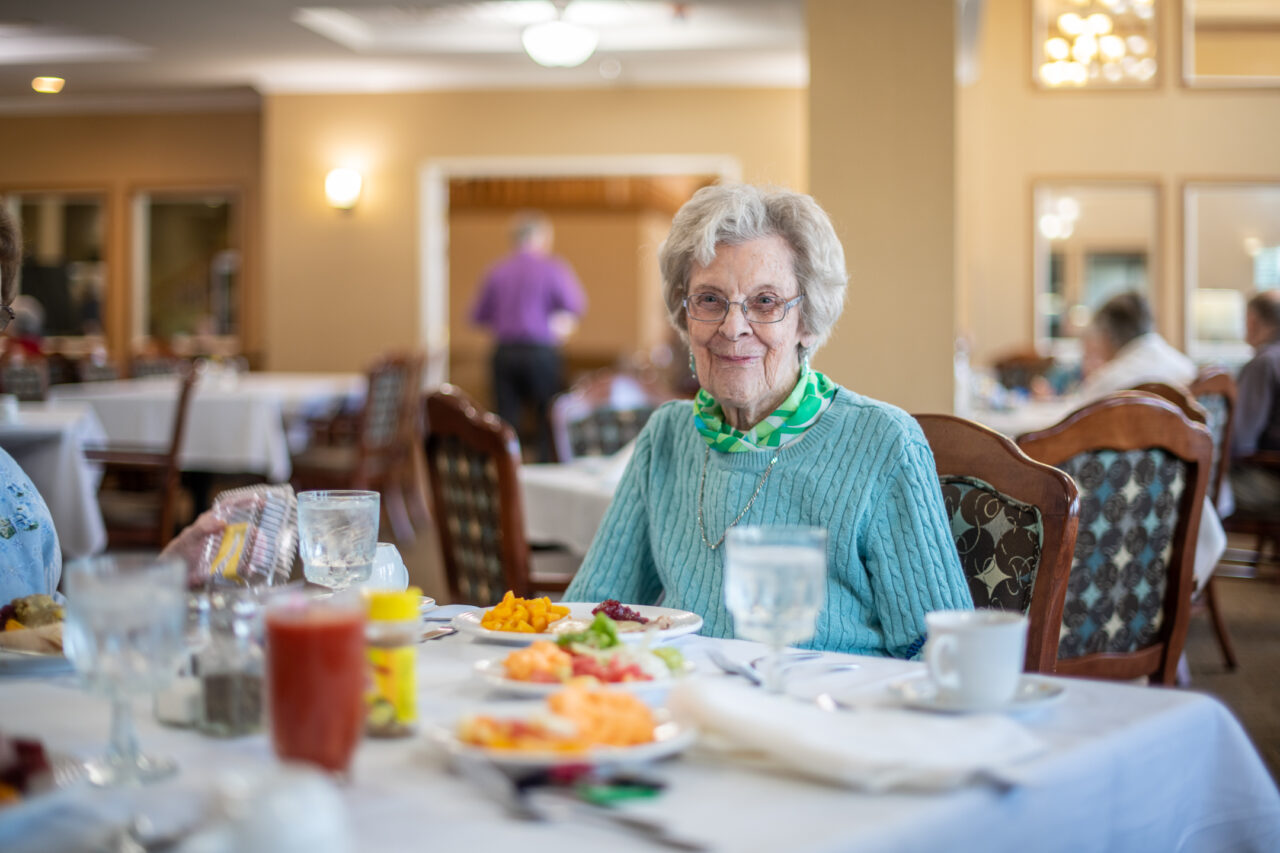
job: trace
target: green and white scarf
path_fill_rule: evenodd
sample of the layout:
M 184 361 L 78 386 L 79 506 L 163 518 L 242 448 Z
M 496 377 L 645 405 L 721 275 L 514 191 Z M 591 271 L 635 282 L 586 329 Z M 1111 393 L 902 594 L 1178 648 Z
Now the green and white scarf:
M 694 420 L 696 428 L 711 448 L 724 452 L 742 452 L 770 448 L 780 448 L 797 439 L 818 420 L 834 399 L 838 386 L 821 373 L 814 371 L 804 363 L 798 382 L 792 391 L 776 410 L 746 433 L 733 427 L 725 421 L 722 406 L 704 390 L 699 390 L 694 401 Z

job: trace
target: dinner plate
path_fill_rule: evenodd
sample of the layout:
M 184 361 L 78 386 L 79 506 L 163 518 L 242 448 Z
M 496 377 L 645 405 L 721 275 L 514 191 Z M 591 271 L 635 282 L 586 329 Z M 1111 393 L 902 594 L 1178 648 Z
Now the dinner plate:
M 655 738 L 653 742 L 626 747 L 599 747 L 583 752 L 532 752 L 487 748 L 463 742 L 457 737 L 456 729 L 436 728 L 430 736 L 447 750 L 482 757 L 500 767 L 514 770 L 547 768 L 563 766 L 627 766 L 644 764 L 676 755 L 691 746 L 696 739 L 696 730 L 671 720 L 665 712 L 654 712 L 659 721 L 655 729 Z M 528 717 L 545 711 L 541 704 L 535 707 L 502 712 L 493 715 L 508 718 Z
M 423 595 L 419 603 L 419 613 L 424 615 L 438 608 L 436 600 L 432 597 Z
M 648 638 L 652 641 L 659 642 L 697 632 L 703 625 L 703 618 L 692 612 L 665 607 L 645 605 L 627 605 L 647 619 L 654 619 L 665 616 L 671 619 L 671 627 L 660 630 L 625 632 L 619 633 L 619 638 L 626 642 L 640 642 Z M 485 610 L 463 613 L 453 618 L 452 625 L 461 632 L 482 640 L 512 645 L 528 645 L 539 640 L 552 640 L 557 636 L 557 632 L 527 633 L 492 630 L 482 627 L 481 623 Z M 569 602 L 558 602 L 570 610 L 568 618 L 592 620 L 591 610 L 599 603 Z
M 915 709 L 945 713 L 972 713 L 979 712 L 1002 713 L 1014 713 L 1036 709 L 1052 704 L 1061 699 L 1065 692 L 1065 687 L 1060 684 L 1033 676 L 1021 676 L 1012 699 L 1002 705 L 988 708 L 976 708 L 939 695 L 936 686 L 926 675 L 891 683 L 888 688 L 904 706 Z
M 565 688 L 565 684 L 523 681 L 507 678 L 503 664 L 503 657 L 478 661 L 473 668 L 474 673 L 491 688 L 514 695 L 529 697 L 545 697 Z M 685 661 L 682 670 L 668 678 L 645 681 L 632 681 L 600 684 L 600 688 L 621 690 L 641 696 L 667 691 L 689 673 L 693 671 L 694 665 L 689 661 Z
M 41 674 L 52 673 L 71 668 L 71 662 L 61 653 L 54 652 L 48 653 L 0 648 L 0 675 L 9 674 Z

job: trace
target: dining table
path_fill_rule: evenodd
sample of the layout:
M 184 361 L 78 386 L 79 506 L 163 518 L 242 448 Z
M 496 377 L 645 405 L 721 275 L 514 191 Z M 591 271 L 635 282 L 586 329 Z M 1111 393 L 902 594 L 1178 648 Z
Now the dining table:
M 1061 688 L 1054 700 L 1009 717 L 1042 745 L 1039 753 L 1001 768 L 998 785 L 980 776 L 938 789 L 869 789 L 812 780 L 807 774 L 723 752 L 703 738 L 675 757 L 647 766 L 639 772 L 662 785 L 658 796 L 617 806 L 623 813 L 657 821 L 669 835 L 729 853 L 785 850 L 806 853 L 873 851 L 1266 851 L 1280 849 L 1280 793 L 1238 722 L 1218 700 L 1192 691 L 1076 679 L 1049 678 L 1043 681 Z M 652 840 L 572 813 L 550 821 L 521 821 L 484 789 L 449 769 L 448 753 L 437 745 L 461 716 L 479 709 L 526 707 L 531 700 L 504 700 L 476 673 L 476 663 L 502 657 L 512 649 L 459 633 L 418 645 L 416 672 L 421 731 L 409 738 L 362 741 L 349 778 L 334 788 L 333 808 L 301 820 L 328 826 L 327 851 L 503 850 L 598 853 L 660 850 Z M 0 812 L 0 848 L 11 853 L 94 849 L 142 817 L 161 823 L 178 796 L 202 804 L 188 810 L 200 814 L 224 790 L 280 771 L 267 734 L 217 739 L 155 722 L 146 701 L 137 701 L 141 747 L 177 759 L 179 775 L 159 786 L 99 790 L 82 784 Z M 100 751 L 107 737 L 108 700 L 83 691 L 69 671 L 7 672 L 0 667 L 0 728 L 7 734 L 35 737 L 56 752 L 84 758 Z M 805 710 L 826 697 L 829 715 L 849 715 L 842 723 L 856 727 L 872 709 L 895 708 L 893 685 L 923 677 L 922 663 L 826 653 L 790 668 L 786 698 L 767 697 L 741 681 L 742 703 L 780 701 Z M 740 680 L 711 665 L 710 652 L 744 664 L 763 654 L 764 646 L 751 642 L 691 635 L 672 641 L 693 665 L 689 686 L 720 687 Z M 948 715 L 904 710 L 906 724 L 924 727 Z M 977 726 L 999 714 L 968 717 Z
M 83 453 L 85 446 L 102 445 L 107 435 L 93 407 L 83 403 L 54 406 L 40 402 L 19 404 L 16 418 L 0 421 L 0 447 L 10 454 L 28 476 L 48 507 L 64 558 L 72 559 L 100 552 L 106 546 L 106 533 L 96 491 L 102 476 L 100 468 L 87 462 Z
M 630 456 L 633 445 L 628 445 L 613 455 L 580 457 L 566 463 L 522 464 L 519 473 L 527 539 L 530 543 L 560 546 L 577 556 L 585 555 L 607 511 Z
M 291 471 L 290 453 L 300 451 L 306 439 L 305 419 L 331 415 L 345 407 L 358 407 L 364 395 L 364 376 L 356 373 L 291 373 L 209 370 L 199 376 L 190 405 L 179 462 L 184 471 L 261 475 L 271 482 L 287 482 Z M 88 404 L 95 410 L 110 443 L 166 448 L 170 443 L 180 380 L 175 375 L 121 380 L 57 385 L 49 391 L 51 405 Z

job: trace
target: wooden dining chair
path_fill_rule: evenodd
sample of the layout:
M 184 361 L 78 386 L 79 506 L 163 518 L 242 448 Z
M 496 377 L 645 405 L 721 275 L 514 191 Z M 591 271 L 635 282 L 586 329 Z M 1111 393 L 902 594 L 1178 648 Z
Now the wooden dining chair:
M 1225 467 L 1222 460 L 1230 458 L 1230 437 L 1234 411 L 1235 383 L 1230 373 L 1220 368 L 1203 370 L 1186 390 L 1164 383 L 1147 383 L 1137 386 L 1134 390 L 1157 394 L 1177 404 L 1190 419 L 1207 425 L 1213 441 L 1213 456 L 1210 470 L 1207 493 L 1215 510 L 1221 510 L 1222 489 Z M 1226 622 L 1218 603 L 1215 574 L 1211 574 L 1204 588 L 1193 600 L 1193 615 L 1207 609 L 1226 667 L 1231 670 L 1237 669 L 1238 661 Z M 1231 530 L 1227 518 L 1222 518 L 1224 530 Z
M 566 588 L 572 575 L 535 575 L 526 538 L 522 494 L 519 480 L 520 446 L 513 428 L 494 414 L 482 410 L 458 387 L 447 384 L 428 396 L 425 450 L 436 525 L 451 600 L 483 605 L 497 603 L 508 588 L 524 598 L 542 592 L 560 592 Z
M 1195 547 L 1212 456 L 1212 440 L 1206 427 L 1188 419 L 1176 404 L 1147 393 L 1127 391 L 1109 395 L 1072 413 L 1055 426 L 1018 437 L 1017 445 L 1032 458 L 1058 467 L 1074 478 L 1080 495 L 1079 527 L 1063 613 L 1056 672 L 1060 674 L 1128 680 L 1145 677 L 1162 684 L 1173 684 L 1190 617 Z
M 583 456 L 603 456 L 615 453 L 636 437 L 656 408 L 673 396 L 654 382 L 630 373 L 607 369 L 592 373 L 552 400 L 549 413 L 552 435 L 558 461 L 564 463 Z
M 172 537 L 181 518 L 181 472 L 179 455 L 184 437 L 196 380 L 196 371 L 189 366 L 181 375 L 174 413 L 171 437 L 167 447 L 161 448 L 119 444 L 85 449 L 86 461 L 103 465 L 103 482 L 99 490 L 99 503 L 103 516 L 110 548 L 129 547 L 163 548 Z
M 915 415 L 932 449 L 948 518 L 975 606 L 1023 613 L 1029 618 L 1025 666 L 1027 672 L 1053 673 L 1057 658 L 1060 628 L 1077 527 L 1077 489 L 1071 478 L 1057 468 L 1030 459 L 1010 439 L 978 423 L 950 415 Z
M 292 482 L 296 490 L 319 489 L 370 489 L 380 491 L 383 508 L 397 541 L 410 542 L 416 537 L 406 502 L 406 485 L 415 486 L 417 481 L 404 474 L 415 461 L 415 445 L 421 441 L 421 378 L 425 356 L 416 352 L 393 352 L 380 357 L 367 371 L 365 405 L 354 415 L 341 413 L 313 424 L 311 445 L 292 457 Z M 414 494 L 412 499 L 425 505 L 426 495 Z

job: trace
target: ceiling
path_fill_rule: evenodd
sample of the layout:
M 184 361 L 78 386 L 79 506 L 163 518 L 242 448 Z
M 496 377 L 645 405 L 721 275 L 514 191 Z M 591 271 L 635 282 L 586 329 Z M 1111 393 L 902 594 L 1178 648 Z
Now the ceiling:
M 555 16 L 555 6 L 545 0 L 496 0 L 466 3 L 434 0 L 6 0 L 0 10 L 0 113 L 115 111 L 129 109 L 228 109 L 256 105 L 262 93 L 307 92 L 371 92 L 471 88 L 691 85 L 798 86 L 807 84 L 803 0 L 701 0 L 679 3 L 650 0 L 574 0 L 564 13 L 581 17 L 601 34 L 598 49 L 585 65 L 572 69 L 543 69 L 523 54 L 519 36 L 524 23 Z M 61 76 L 68 81 L 62 95 L 39 95 L 30 90 L 35 76 Z

